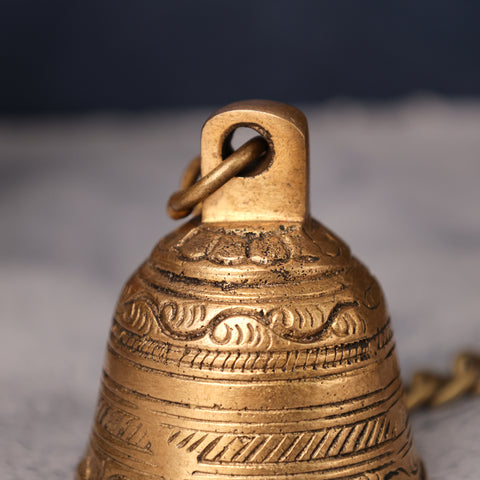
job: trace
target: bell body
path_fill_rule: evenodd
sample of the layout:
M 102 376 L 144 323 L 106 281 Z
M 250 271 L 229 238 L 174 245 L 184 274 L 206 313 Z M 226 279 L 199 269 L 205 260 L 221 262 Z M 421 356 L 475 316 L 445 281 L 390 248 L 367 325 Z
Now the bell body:
M 77 480 L 291 480 L 388 480 L 425 479 L 422 466 L 414 449 L 386 305 L 378 283 L 341 240 L 306 214 L 303 220 L 212 222 L 195 219 L 164 238 L 124 287 L 113 320 L 98 405 L 89 446 L 77 472 Z

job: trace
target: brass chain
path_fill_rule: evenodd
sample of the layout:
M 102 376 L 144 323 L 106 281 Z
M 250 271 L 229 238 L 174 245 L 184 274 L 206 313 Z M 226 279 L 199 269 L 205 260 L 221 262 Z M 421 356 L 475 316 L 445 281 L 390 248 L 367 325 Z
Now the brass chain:
M 415 373 L 409 385 L 405 385 L 405 397 L 407 406 L 410 411 L 422 408 L 440 406 L 458 399 L 467 394 L 480 394 L 480 355 L 469 352 L 462 352 L 456 358 L 451 375 L 447 376 L 425 371 Z M 184 173 L 181 183 L 181 190 L 172 195 L 169 202 L 169 214 L 174 218 L 180 218 L 189 214 L 207 196 L 235 175 L 243 168 L 254 160 L 265 150 L 266 146 L 263 140 L 257 137 L 244 145 L 238 150 L 230 155 L 216 170 L 215 175 L 209 174 L 200 180 L 200 156 L 196 157 L 188 166 Z
M 480 394 L 480 355 L 469 352 L 462 352 L 456 357 L 451 375 L 444 376 L 430 372 L 421 371 L 416 373 L 413 377 L 411 382 L 405 389 L 405 395 L 407 406 L 409 410 L 415 410 L 424 407 L 435 407 L 440 406 L 458 399 L 467 394 Z

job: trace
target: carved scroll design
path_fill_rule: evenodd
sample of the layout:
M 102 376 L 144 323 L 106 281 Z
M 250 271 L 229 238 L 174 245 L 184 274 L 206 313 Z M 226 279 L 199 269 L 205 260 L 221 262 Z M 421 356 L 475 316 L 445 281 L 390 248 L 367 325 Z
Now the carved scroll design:
M 175 340 L 184 341 L 193 341 L 207 337 L 216 345 L 225 345 L 233 343 L 237 345 L 259 345 L 266 336 L 272 335 L 284 340 L 306 345 L 315 343 L 322 339 L 330 328 L 339 337 L 364 333 L 366 329 L 365 323 L 354 310 L 359 304 L 355 301 L 337 303 L 326 316 L 319 306 L 275 307 L 269 310 L 240 307 L 232 307 L 223 310 L 207 320 L 205 306 L 198 304 L 179 304 L 169 299 L 158 304 L 145 292 L 131 295 L 127 286 L 117 309 L 117 319 L 123 324 L 144 335 L 163 334 Z
M 200 324 L 204 321 L 206 313 L 205 306 L 201 304 L 189 305 L 182 304 L 180 305 L 173 301 L 166 301 L 159 304 L 147 294 L 141 294 L 131 295 L 128 286 L 127 286 L 117 307 L 116 315 L 123 323 L 142 335 L 149 335 L 179 331 L 177 332 L 185 331 L 191 333 L 189 340 L 194 340 L 203 336 L 201 333 L 199 336 L 199 329 L 190 327 Z M 168 321 L 168 327 L 164 327 Z M 177 339 L 184 339 L 180 337 Z

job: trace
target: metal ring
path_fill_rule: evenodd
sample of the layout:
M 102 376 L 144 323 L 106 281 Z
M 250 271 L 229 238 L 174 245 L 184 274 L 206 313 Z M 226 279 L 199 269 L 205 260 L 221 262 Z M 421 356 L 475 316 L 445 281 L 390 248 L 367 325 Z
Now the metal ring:
M 268 144 L 263 137 L 255 137 L 247 142 L 234 152 L 209 173 L 196 182 L 195 181 L 200 172 L 200 157 L 196 157 L 187 168 L 182 179 L 182 190 L 178 191 L 171 195 L 167 208 L 169 216 L 174 219 L 179 219 L 188 216 L 192 211 L 195 206 L 217 190 L 246 167 L 250 163 L 263 154 L 268 148 Z
M 181 190 L 185 190 L 189 188 L 196 183 L 200 176 L 201 172 L 201 157 L 197 155 L 190 163 L 185 170 L 182 177 L 180 184 Z

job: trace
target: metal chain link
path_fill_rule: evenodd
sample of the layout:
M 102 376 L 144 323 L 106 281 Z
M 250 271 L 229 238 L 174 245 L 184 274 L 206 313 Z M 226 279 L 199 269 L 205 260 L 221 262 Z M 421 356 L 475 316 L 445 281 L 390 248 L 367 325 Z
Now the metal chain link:
M 433 407 L 440 406 L 458 399 L 467 394 L 480 394 L 480 354 L 468 352 L 462 352 L 456 358 L 453 368 L 452 374 L 448 376 L 444 376 L 429 372 L 422 371 L 418 372 L 414 375 L 410 384 L 405 389 L 405 395 L 407 406 L 409 410 L 415 410 L 422 407 Z
M 229 156 L 214 169 L 198 180 L 200 172 L 200 165 L 201 161 L 200 157 L 196 157 L 188 166 L 182 178 L 181 186 L 181 190 L 172 194 L 169 200 L 167 208 L 169 216 L 174 219 L 179 219 L 189 215 L 197 205 L 235 176 L 255 160 L 265 154 L 268 149 L 268 143 L 261 137 L 255 137 L 247 142 Z

